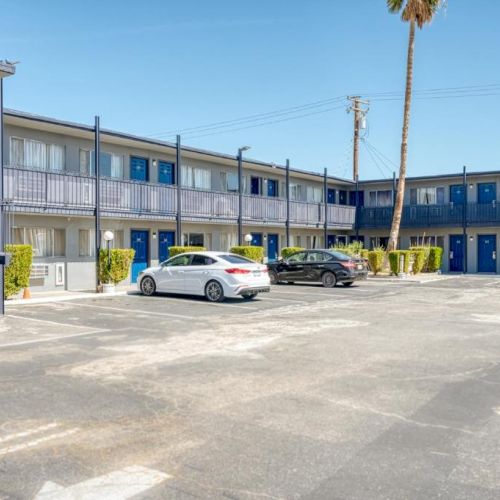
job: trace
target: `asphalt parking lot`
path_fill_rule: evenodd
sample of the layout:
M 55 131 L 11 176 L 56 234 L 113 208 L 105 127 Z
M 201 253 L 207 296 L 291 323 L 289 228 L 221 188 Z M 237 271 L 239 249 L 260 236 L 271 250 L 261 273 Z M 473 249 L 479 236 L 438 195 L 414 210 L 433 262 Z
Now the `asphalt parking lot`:
M 250 303 L 236 300 L 215 305 L 196 298 L 132 295 L 31 305 L 10 305 L 0 327 L 0 499 L 112 498 L 216 498 L 399 499 L 403 498 L 496 499 L 500 498 L 500 279 L 486 277 L 447 277 L 424 284 L 368 281 L 349 288 L 325 289 L 319 286 L 281 285 Z

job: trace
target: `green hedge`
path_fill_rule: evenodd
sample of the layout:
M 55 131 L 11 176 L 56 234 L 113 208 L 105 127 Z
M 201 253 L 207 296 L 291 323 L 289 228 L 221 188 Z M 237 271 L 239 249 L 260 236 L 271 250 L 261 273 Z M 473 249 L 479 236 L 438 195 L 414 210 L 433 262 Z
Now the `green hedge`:
M 359 241 L 354 241 L 348 244 L 338 244 L 331 247 L 330 248 L 337 251 L 341 252 L 350 256 L 360 256 L 363 249 L 363 243 Z
M 234 253 L 235 254 L 240 255 L 249 259 L 257 262 L 262 263 L 264 258 L 264 248 L 260 246 L 235 246 L 230 249 L 230 253 Z
M 169 249 L 169 258 L 170 258 L 179 254 L 180 254 L 188 252 L 195 252 L 206 251 L 206 248 L 201 246 L 170 246 Z
M 108 270 L 108 249 L 101 249 L 99 257 L 99 280 L 101 284 L 108 283 L 117 284 L 126 279 L 129 274 L 130 269 L 135 253 L 134 249 L 111 249 L 111 264 Z
M 388 255 L 391 273 L 398 275 L 401 271 L 399 267 L 400 257 L 402 254 L 404 257 L 404 268 L 403 272 L 407 274 L 409 270 L 410 254 L 410 250 L 396 250 L 394 251 L 390 251 Z
M 376 275 L 383 270 L 385 258 L 385 253 L 383 249 L 375 249 L 368 252 L 367 256 L 371 271 Z
M 360 253 L 360 257 L 364 259 L 368 259 L 368 257 L 369 251 L 370 250 L 362 248 L 364 249 L 361 249 Z
M 297 252 L 303 251 L 306 249 L 302 247 L 285 247 L 281 249 L 281 257 L 282 255 L 283 259 L 286 259 L 291 255 Z
M 427 263 L 426 254 L 428 255 L 424 249 L 416 249 L 410 250 L 411 257 L 413 262 L 412 270 L 413 274 L 417 274 L 421 273 L 424 269 Z
M 427 267 L 429 272 L 436 272 L 440 270 L 442 265 L 443 248 L 439 247 L 430 247 L 430 249 Z
M 4 297 L 8 298 L 16 294 L 22 289 L 28 287 L 33 255 L 33 251 L 31 245 L 5 245 L 5 252 L 10 253 L 11 257 L 10 264 L 5 268 L 4 287 Z

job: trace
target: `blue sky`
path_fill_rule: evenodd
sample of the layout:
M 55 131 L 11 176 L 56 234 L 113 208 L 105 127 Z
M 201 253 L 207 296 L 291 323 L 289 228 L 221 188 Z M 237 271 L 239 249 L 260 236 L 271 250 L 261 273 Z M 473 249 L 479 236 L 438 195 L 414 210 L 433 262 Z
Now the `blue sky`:
M 408 26 L 386 11 L 385 0 L 360 0 L 353 2 L 334 0 L 211 0 L 97 1 L 73 2 L 53 0 L 1 0 L 2 20 L 0 57 L 21 61 L 16 76 L 5 81 L 5 106 L 68 120 L 92 123 L 94 114 L 100 114 L 103 127 L 168 139 L 178 130 L 289 108 L 354 93 L 365 95 L 404 90 Z M 250 157 L 282 164 L 287 157 L 296 168 L 320 171 L 326 166 L 331 175 L 349 176 L 351 172 L 352 115 L 346 114 L 344 100 L 288 114 L 270 116 L 267 121 L 285 120 L 262 126 L 263 119 L 236 124 L 229 128 L 251 127 L 244 130 L 221 133 L 221 129 L 210 129 L 204 138 L 200 131 L 182 134 L 186 144 L 232 154 L 241 145 L 251 145 Z M 497 145 L 500 129 L 500 87 L 492 88 L 490 96 L 454 98 L 414 99 L 409 148 L 409 175 L 421 175 L 460 171 L 464 163 L 472 170 L 500 169 Z M 418 90 L 500 84 L 500 32 L 497 21 L 500 16 L 500 3 L 489 0 L 449 0 L 447 10 L 439 15 L 431 26 L 417 32 L 414 89 Z M 361 143 L 360 174 L 362 178 L 387 177 L 399 161 L 403 101 L 371 99 L 366 140 L 370 146 Z M 388 159 L 375 162 L 374 147 Z

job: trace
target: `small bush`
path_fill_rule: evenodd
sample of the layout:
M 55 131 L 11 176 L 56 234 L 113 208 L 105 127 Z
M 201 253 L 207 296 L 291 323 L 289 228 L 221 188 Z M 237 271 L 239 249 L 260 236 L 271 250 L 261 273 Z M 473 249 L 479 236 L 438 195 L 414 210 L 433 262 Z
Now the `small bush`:
M 404 269 L 402 272 L 407 273 L 409 269 L 410 255 L 410 251 L 406 250 L 396 250 L 394 251 L 390 251 L 388 255 L 391 273 L 396 274 L 401 273 L 400 266 L 400 258 L 402 254 L 404 258 Z
M 426 265 L 426 251 L 423 249 L 418 249 L 416 250 L 410 250 L 411 258 L 413 262 L 412 270 L 413 274 L 418 274 L 423 271 Z
M 368 257 L 369 251 L 370 250 L 362 248 L 364 249 L 361 249 L 360 253 L 360 257 L 364 259 L 368 259 Z
M 117 284 L 124 280 L 128 277 L 130 269 L 135 253 L 134 249 L 111 249 L 111 261 L 109 269 L 108 266 L 108 249 L 101 249 L 99 257 L 99 280 L 101 284 L 108 283 Z
M 170 246 L 169 249 L 169 258 L 176 256 L 176 255 L 188 252 L 193 252 L 206 251 L 206 248 L 201 246 Z
M 368 252 L 368 260 L 370 267 L 371 271 L 376 275 L 383 270 L 385 257 L 385 250 L 378 248 L 375 249 Z
M 338 244 L 331 247 L 331 249 L 341 252 L 350 256 L 360 256 L 363 249 L 363 243 L 359 241 L 355 241 L 346 245 L 342 244 Z
M 230 252 L 235 254 L 240 255 L 254 261 L 262 263 L 264 258 L 264 248 L 260 246 L 235 246 L 230 249 Z
M 306 250 L 302 247 L 285 247 L 281 249 L 281 257 L 282 255 L 283 259 L 287 259 L 288 257 L 294 253 Z
M 427 268 L 429 272 L 436 272 L 440 270 L 442 265 L 443 248 L 439 247 L 430 247 L 430 249 L 428 261 Z
M 4 297 L 8 298 L 16 294 L 22 289 L 28 287 L 33 255 L 32 247 L 29 245 L 5 245 L 5 252 L 10 253 L 11 257 L 10 264 L 5 268 L 4 291 Z

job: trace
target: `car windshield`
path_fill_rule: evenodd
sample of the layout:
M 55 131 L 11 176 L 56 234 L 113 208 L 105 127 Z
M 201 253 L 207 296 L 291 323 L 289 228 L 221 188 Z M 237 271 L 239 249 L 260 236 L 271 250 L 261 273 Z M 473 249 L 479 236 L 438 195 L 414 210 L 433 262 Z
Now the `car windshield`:
M 328 253 L 333 256 L 334 261 L 335 260 L 346 261 L 351 260 L 351 257 L 343 253 L 335 251 L 329 251 Z
M 216 256 L 232 264 L 254 264 L 255 262 L 251 260 L 241 256 L 233 254 L 220 254 Z

